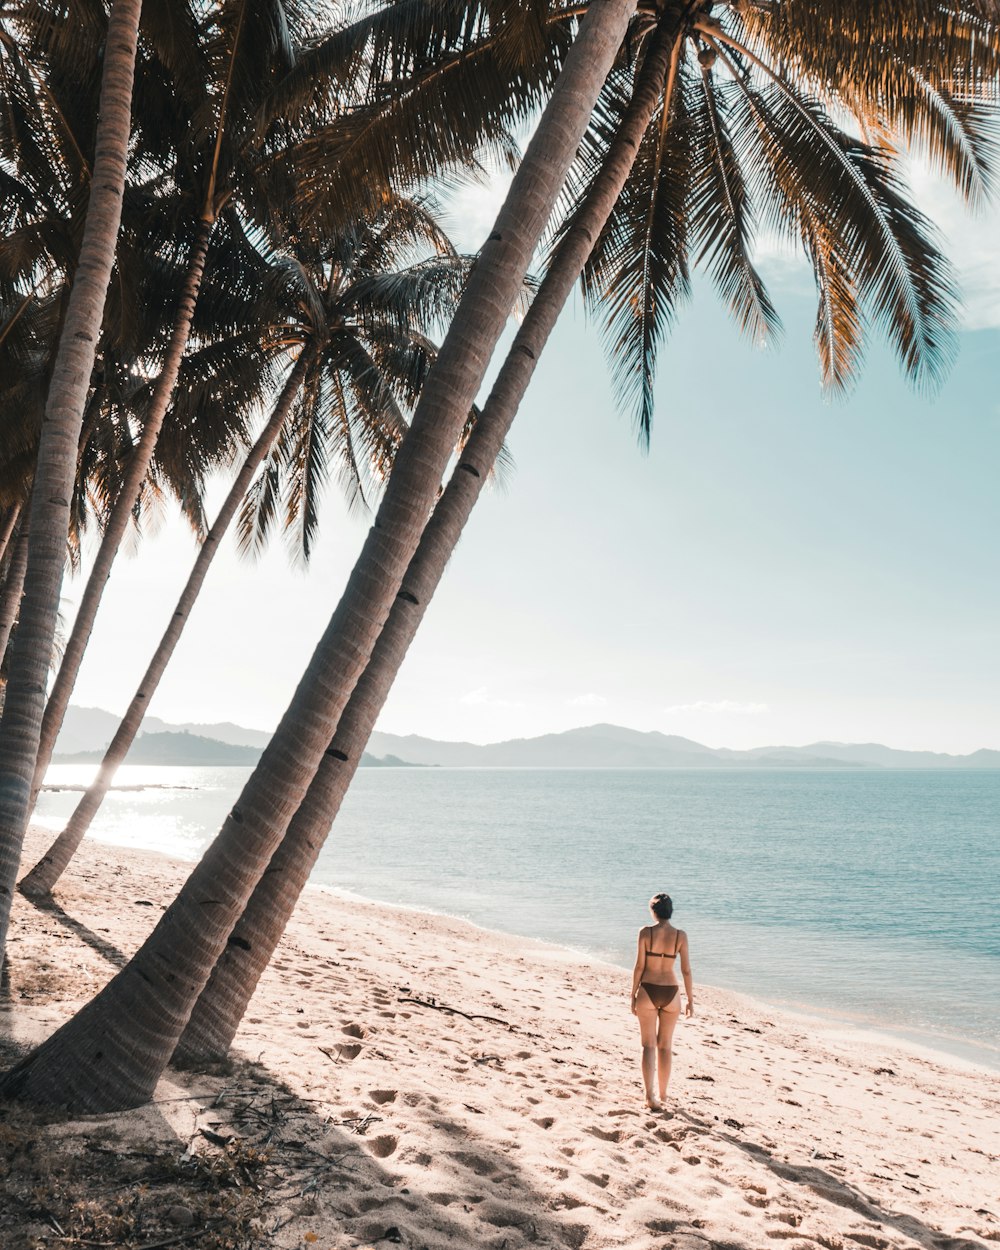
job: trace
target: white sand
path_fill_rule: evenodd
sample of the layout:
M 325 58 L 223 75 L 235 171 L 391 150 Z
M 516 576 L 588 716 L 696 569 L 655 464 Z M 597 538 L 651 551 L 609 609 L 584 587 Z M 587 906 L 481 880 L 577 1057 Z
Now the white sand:
M 679 1023 L 668 1111 L 654 1115 L 642 1107 L 637 1028 L 627 1008 L 629 974 L 552 946 L 484 931 L 457 920 L 352 901 L 312 888 L 306 895 L 237 1035 L 237 1052 L 263 1066 L 227 1077 L 172 1073 L 161 1083 L 155 1107 L 111 1117 L 91 1117 L 60 1131 L 88 1136 L 97 1126 L 207 1149 L 202 1128 L 224 1136 L 261 1123 L 262 1091 L 273 1081 L 274 1106 L 287 1108 L 270 1144 L 288 1157 L 287 1183 L 276 1196 L 274 1247 L 455 1246 L 511 1250 L 530 1245 L 647 1250 L 723 1247 L 931 1247 L 952 1250 L 1000 1244 L 1000 1075 L 872 1035 L 777 1012 L 743 997 L 697 986 L 697 1018 Z M 134 951 L 188 870 L 182 863 L 87 842 L 56 894 L 61 912 L 37 910 L 18 896 L 10 945 L 12 1005 L 0 1013 L 0 1024 L 20 1040 L 43 1036 L 109 978 L 116 954 Z M 412 997 L 499 1020 L 471 1019 L 404 1000 Z M 47 835 L 37 833 L 26 856 L 37 856 Z

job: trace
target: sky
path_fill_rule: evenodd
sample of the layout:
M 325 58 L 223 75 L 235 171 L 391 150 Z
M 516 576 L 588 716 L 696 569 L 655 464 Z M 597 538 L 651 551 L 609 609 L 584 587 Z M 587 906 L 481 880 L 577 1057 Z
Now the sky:
M 860 382 L 846 402 L 823 397 L 811 336 L 816 307 L 808 268 L 778 253 L 761 258 L 786 329 L 780 348 L 763 354 L 744 343 L 709 289 L 700 284 L 661 355 L 652 443 L 640 450 L 629 417 L 617 411 L 599 331 L 577 306 L 566 309 L 509 438 L 515 467 L 505 483 L 482 497 L 385 707 L 379 729 L 485 743 L 606 721 L 734 748 L 838 740 L 961 753 L 1000 745 L 1000 495 L 997 485 L 1000 450 L 1000 212 L 973 219 L 919 169 L 913 176 L 919 201 L 940 225 L 964 287 L 965 319 L 956 366 L 933 398 L 914 393 L 883 346 L 873 342 Z M 322 535 L 309 569 L 291 565 L 279 543 L 255 563 L 238 558 L 232 541 L 219 556 L 150 713 L 169 721 L 275 726 L 337 600 L 372 518 L 347 515 L 331 482 L 324 505 Z M 124 710 L 196 554 L 193 537 L 170 513 L 155 532 L 116 564 L 73 699 L 77 705 Z M 488 232 L 499 186 L 464 191 L 451 212 L 456 241 L 471 250 Z M 64 610 L 71 614 L 82 585 L 79 577 L 64 583 Z

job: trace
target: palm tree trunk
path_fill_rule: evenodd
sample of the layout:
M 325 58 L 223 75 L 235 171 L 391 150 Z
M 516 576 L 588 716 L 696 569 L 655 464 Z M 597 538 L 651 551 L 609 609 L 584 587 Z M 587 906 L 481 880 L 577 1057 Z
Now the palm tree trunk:
M 367 663 L 435 501 L 447 464 L 547 220 L 552 211 L 603 84 L 624 37 L 636 0 L 604 0 L 587 12 L 490 237 L 480 254 L 437 360 L 428 377 L 410 429 L 397 456 L 383 502 L 343 596 L 272 739 L 220 833 L 143 946 L 108 986 L 70 1021 L 0 1080 L 0 1094 L 92 1112 L 134 1106 L 147 1101 L 234 926 L 307 791 L 353 687 Z
M 2 564 L 22 510 L 22 503 L 16 503 L 9 509 L 0 529 L 0 564 Z
M 52 374 L 39 448 L 32 500 L 26 590 L 13 652 L 0 730 L 0 961 L 4 952 L 12 897 L 28 811 L 64 567 L 79 436 L 114 258 L 126 172 L 135 58 L 141 0 L 112 0 L 103 68 L 95 158 L 83 239 Z
M 13 546 L 10 563 L 0 598 L 0 662 L 6 653 L 13 625 L 18 618 L 26 572 L 29 546 L 29 516 L 25 515 Z
M 227 531 L 257 470 L 284 424 L 314 354 L 308 347 L 300 355 L 288 378 L 271 417 L 253 445 L 198 553 L 194 566 L 156 651 L 106 751 L 95 779 L 83 796 L 64 830 L 45 854 L 19 883 L 20 890 L 28 897 L 41 898 L 49 894 L 82 841 L 137 733 L 157 687 L 183 631 L 222 539 Z
M 93 627 L 97 612 L 114 562 L 130 521 L 153 455 L 187 344 L 201 283 L 214 217 L 206 216 L 199 221 L 189 256 L 184 285 L 162 368 L 152 393 L 140 438 L 131 454 L 126 472 L 103 534 L 44 713 L 34 776 L 33 791 L 36 795 L 44 779 Z
M 677 36 L 667 33 L 654 39 L 638 76 L 633 96 L 601 170 L 536 295 L 478 419 L 458 465 L 432 515 L 369 662 L 351 696 L 309 790 L 224 949 L 178 1043 L 174 1060 L 182 1064 L 225 1058 L 260 977 L 271 958 L 328 835 L 388 693 L 511 426 L 540 355 L 632 168 L 638 146 L 660 100 Z

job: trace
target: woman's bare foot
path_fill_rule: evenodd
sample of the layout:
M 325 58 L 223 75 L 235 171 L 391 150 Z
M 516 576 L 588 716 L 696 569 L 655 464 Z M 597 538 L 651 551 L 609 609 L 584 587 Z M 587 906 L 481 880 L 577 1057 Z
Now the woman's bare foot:
M 647 1108 L 653 1111 L 663 1111 L 663 1106 L 662 1102 L 654 1098 L 647 1098 L 645 1104 Z

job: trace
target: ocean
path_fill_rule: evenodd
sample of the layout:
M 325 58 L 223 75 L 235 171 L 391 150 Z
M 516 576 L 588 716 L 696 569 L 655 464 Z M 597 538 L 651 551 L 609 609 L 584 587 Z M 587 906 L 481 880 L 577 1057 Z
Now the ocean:
M 468 919 L 481 926 L 552 941 L 627 968 L 651 893 L 667 891 L 675 900 L 674 922 L 689 934 L 695 980 L 749 994 L 766 1002 L 905 1037 L 1000 1069 L 1000 771 L 956 771 L 373 769 L 360 770 L 312 877 L 315 882 L 387 903 L 386 928 L 404 922 L 391 905 L 424 908 Z M 125 766 L 118 775 L 118 789 L 109 796 L 90 833 L 100 840 L 196 860 L 234 802 L 249 769 Z M 61 829 L 79 794 L 48 791 L 41 797 L 36 822 Z M 90 766 L 53 765 L 49 784 L 86 783 Z

